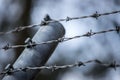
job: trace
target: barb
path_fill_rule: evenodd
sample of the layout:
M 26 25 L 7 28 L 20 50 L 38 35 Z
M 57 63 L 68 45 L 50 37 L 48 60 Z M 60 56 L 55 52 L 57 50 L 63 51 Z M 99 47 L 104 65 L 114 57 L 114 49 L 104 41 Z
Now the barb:
M 7 32 L 0 32 L 0 35 L 4 34 L 17 33 L 26 29 L 31 28 L 38 26 L 41 26 L 46 25 L 51 22 L 60 21 L 58 22 L 63 21 L 68 21 L 80 19 L 88 18 L 93 17 L 91 18 L 96 18 L 97 20 L 98 17 L 112 14 L 120 13 L 120 10 L 116 11 L 114 11 L 105 13 L 101 13 L 101 14 L 96 11 L 97 12 L 91 15 L 78 17 L 67 17 L 64 19 L 55 20 L 49 19 L 51 20 L 46 20 L 46 19 L 45 17 L 43 22 L 42 20 L 40 24 L 35 24 L 27 26 L 18 27 L 14 29 Z
M 9 64 L 7 65 L 4 71 L 0 73 L 0 75 L 7 74 L 7 75 L 11 75 L 13 73 L 21 71 L 26 72 L 29 70 L 40 70 L 45 69 L 54 71 L 59 69 L 63 69 L 77 67 L 85 66 L 89 63 L 94 63 L 98 64 L 107 68 L 112 68 L 116 70 L 117 67 L 120 67 L 120 64 L 117 64 L 116 61 L 114 61 L 110 63 L 104 63 L 99 60 L 95 59 L 97 60 L 91 60 L 84 62 L 79 61 L 73 64 L 59 66 L 53 65 L 55 66 L 46 66 L 36 67 L 32 67 L 18 68 L 14 69 L 16 68 L 12 68 L 14 67 Z
M 46 44 L 50 44 L 58 42 L 62 42 L 69 41 L 70 40 L 79 38 L 84 37 L 90 37 L 95 35 L 100 34 L 111 32 L 116 31 L 118 34 L 120 30 L 120 26 L 116 26 L 116 28 L 114 29 L 110 29 L 97 32 L 94 32 L 91 30 L 88 32 L 82 35 L 80 35 L 72 37 L 67 38 L 63 37 L 55 40 L 52 40 L 44 42 L 37 43 L 31 40 L 30 38 L 25 41 L 26 44 L 24 45 L 15 45 L 11 46 L 8 44 L 4 46 L 1 48 L 0 49 L 9 50 L 7 49 L 21 48 L 32 48 L 38 45 Z

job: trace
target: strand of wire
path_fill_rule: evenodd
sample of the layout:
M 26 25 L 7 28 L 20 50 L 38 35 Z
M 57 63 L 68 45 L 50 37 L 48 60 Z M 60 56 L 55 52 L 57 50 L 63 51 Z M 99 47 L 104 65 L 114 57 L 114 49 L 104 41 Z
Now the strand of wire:
M 118 34 L 120 30 L 120 26 L 116 26 L 116 28 L 112 29 L 105 30 L 96 32 L 94 32 L 91 30 L 86 33 L 85 34 L 72 37 L 67 37 L 69 38 L 65 37 L 59 38 L 55 40 L 52 40 L 43 42 L 37 43 L 33 41 L 31 41 L 33 40 L 29 38 L 27 41 L 26 40 L 24 45 L 13 45 L 11 46 L 8 44 L 0 48 L 1 49 L 8 50 L 9 49 L 22 48 L 32 48 L 38 45 L 46 44 L 50 44 L 58 42 L 62 42 L 69 41 L 70 40 L 79 38 L 84 37 L 90 37 L 95 35 L 100 34 L 111 32 L 115 31 L 114 32 L 116 31 Z
M 15 28 L 14 29 L 7 32 L 0 32 L 0 35 L 6 34 L 15 33 L 22 31 L 26 29 L 38 26 L 40 26 L 40 24 L 32 24 L 34 25 L 24 26 L 23 26 Z
M 43 21 L 42 20 L 41 25 L 45 25 L 51 22 L 60 21 L 58 22 L 65 21 L 67 22 L 68 21 L 81 19 L 88 18 L 93 18 L 98 19 L 98 17 L 112 14 L 120 13 L 120 10 L 116 11 L 115 11 L 103 13 L 99 13 L 96 11 L 97 12 L 91 15 L 78 17 L 69 17 L 67 16 L 66 18 L 57 20 Z
M 58 66 L 55 65 L 51 66 L 44 66 L 36 67 L 32 67 L 18 68 L 14 69 L 16 68 L 12 68 L 14 67 L 10 64 L 8 64 L 3 72 L 0 73 L 0 75 L 7 74 L 7 75 L 11 75 L 13 73 L 23 71 L 23 72 L 27 72 L 29 70 L 41 70 L 45 69 L 55 71 L 59 69 L 63 69 L 77 67 L 85 66 L 89 63 L 95 63 L 107 68 L 113 68 L 115 71 L 119 66 L 120 68 L 120 64 L 117 64 L 116 61 L 113 61 L 109 63 L 104 63 L 97 59 L 95 60 L 90 60 L 83 62 L 79 61 L 75 63 L 66 65 Z
M 96 18 L 97 20 L 98 17 L 112 14 L 120 13 L 120 10 L 116 11 L 115 11 L 104 13 L 99 13 L 96 11 L 97 12 L 91 15 L 78 17 L 67 17 L 64 19 L 54 20 L 50 20 L 46 21 L 46 20 L 41 21 L 41 23 L 39 24 L 35 24 L 27 26 L 24 26 L 18 27 L 14 29 L 7 32 L 0 32 L 0 35 L 5 34 L 16 33 L 22 31 L 26 29 L 31 28 L 38 26 L 42 26 L 46 25 L 51 22 L 60 21 L 68 21 L 80 19 L 88 18 L 93 17 L 91 18 Z

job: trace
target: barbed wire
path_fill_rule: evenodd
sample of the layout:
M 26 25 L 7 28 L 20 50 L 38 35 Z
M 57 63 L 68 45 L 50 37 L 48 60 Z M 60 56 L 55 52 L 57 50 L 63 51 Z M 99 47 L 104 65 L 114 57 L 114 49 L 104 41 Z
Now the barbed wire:
M 47 24 L 51 22 L 53 22 L 60 21 L 58 22 L 64 21 L 68 21 L 75 20 L 79 19 L 90 18 L 90 17 L 98 19 L 98 17 L 112 14 L 120 13 L 120 10 L 116 11 L 115 11 L 104 13 L 99 13 L 96 11 L 97 12 L 91 15 L 78 17 L 66 17 L 65 19 L 51 20 L 53 19 L 49 20 L 45 20 L 45 17 L 43 21 L 42 20 L 40 24 L 35 24 L 27 26 L 24 26 L 18 27 L 14 29 L 7 32 L 0 32 L 0 35 L 5 34 L 16 33 L 22 31 L 26 29 L 31 28 L 38 26 L 42 26 Z
M 88 32 L 82 35 L 80 35 L 72 37 L 67 37 L 69 38 L 65 37 L 59 38 L 55 40 L 52 40 L 43 42 L 37 43 L 33 41 L 31 40 L 33 39 L 27 38 L 24 45 L 13 45 L 11 46 L 8 44 L 0 48 L 1 49 L 8 50 L 9 49 L 22 48 L 32 48 L 38 45 L 46 44 L 50 44 L 58 42 L 63 42 L 67 41 L 78 38 L 85 37 L 90 37 L 94 35 L 106 33 L 116 31 L 118 34 L 120 30 L 120 26 L 116 26 L 116 28 L 112 29 L 105 30 L 96 32 L 94 32 L 91 30 Z
M 24 26 L 23 26 L 15 28 L 14 29 L 7 32 L 0 32 L 0 35 L 5 34 L 16 33 L 24 30 L 30 28 L 42 25 L 40 24 L 32 24 L 34 25 Z
M 45 20 L 41 22 L 41 25 L 45 25 L 51 22 L 60 21 L 58 22 L 65 21 L 67 22 L 68 21 L 81 19 L 88 18 L 93 18 L 98 19 L 98 17 L 112 14 L 120 13 L 120 10 L 117 11 L 115 11 L 103 13 L 98 13 L 97 10 L 94 14 L 86 16 L 76 17 L 69 17 L 67 16 L 66 18 L 57 20 L 53 20 L 47 21 Z
M 83 62 L 79 61 L 73 64 L 59 66 L 53 65 L 55 66 L 45 66 L 35 67 L 31 67 L 19 68 L 15 68 L 10 64 L 7 65 L 4 71 L 0 73 L 0 75 L 7 74 L 7 75 L 11 75 L 13 73 L 21 71 L 26 72 L 29 70 L 41 70 L 45 69 L 55 71 L 59 69 L 63 69 L 77 67 L 85 66 L 89 63 L 93 63 L 93 62 L 107 68 L 113 68 L 115 71 L 117 67 L 120 67 L 120 64 L 117 64 L 116 61 L 112 61 L 111 63 L 104 63 L 97 59 L 95 60 L 90 60 Z

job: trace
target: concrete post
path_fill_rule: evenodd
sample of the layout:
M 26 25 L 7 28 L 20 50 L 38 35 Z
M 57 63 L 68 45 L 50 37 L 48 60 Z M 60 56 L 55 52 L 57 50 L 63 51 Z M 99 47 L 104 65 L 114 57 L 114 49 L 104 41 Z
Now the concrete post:
M 14 68 L 20 68 L 29 67 L 27 66 L 32 67 L 38 67 L 44 65 L 51 55 L 55 49 L 58 44 L 59 43 L 52 43 L 50 44 L 44 44 L 35 46 L 32 48 L 25 48 L 21 55 L 19 57 L 13 65 Z M 38 31 L 32 39 L 32 41 L 38 43 L 47 41 L 52 40 L 53 40 L 63 37 L 65 33 L 65 30 L 63 26 L 58 22 L 51 22 L 45 26 L 44 27 L 42 30 L 38 30 Z M 39 71 L 40 70 L 28 70 L 27 72 L 23 72 L 23 71 L 13 73 L 10 75 L 8 75 L 4 76 L 2 80 L 33 80 L 36 75 Z

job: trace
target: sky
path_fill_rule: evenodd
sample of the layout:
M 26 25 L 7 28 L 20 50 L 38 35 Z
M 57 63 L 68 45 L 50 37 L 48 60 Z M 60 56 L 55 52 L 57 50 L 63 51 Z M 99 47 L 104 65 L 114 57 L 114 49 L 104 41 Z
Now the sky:
M 93 59 L 98 59 L 102 60 L 111 59 L 110 55 L 114 56 L 114 60 L 115 59 L 119 61 L 119 56 L 120 56 L 119 52 L 120 52 L 119 48 L 120 48 L 119 44 L 120 44 L 119 39 L 120 41 L 119 35 L 114 32 L 112 33 L 102 34 L 88 38 L 82 38 L 69 41 L 61 43 L 59 45 L 55 51 L 50 59 L 49 58 L 48 64 L 56 64 L 52 62 L 55 62 L 63 60 L 61 58 L 62 56 L 65 60 L 65 63 L 73 63 L 80 60 L 83 61 L 85 61 Z M 100 0 L 102 1 L 94 0 L 59 0 L 61 1 L 55 0 L 50 0 L 52 1 L 47 0 L 45 1 L 38 1 L 34 8 L 33 9 L 31 17 L 32 19 L 31 23 L 39 23 L 39 21 L 43 18 L 45 14 L 49 14 L 53 19 L 57 19 L 66 18 L 67 16 L 72 17 L 74 17 L 88 15 L 94 14 L 97 10 L 98 13 L 110 12 L 115 10 L 119 10 L 119 5 L 113 0 Z M 91 30 L 92 28 L 92 31 L 99 31 L 114 28 L 113 20 L 114 21 L 119 24 L 118 20 L 120 19 L 120 15 L 118 14 L 113 14 L 115 15 L 104 16 L 97 19 L 99 20 L 97 20 L 93 18 L 84 19 L 80 20 L 76 20 L 67 22 L 61 22 L 65 28 L 66 29 L 66 33 L 65 37 L 72 37 L 74 36 L 83 34 Z M 91 77 L 95 75 L 93 75 L 89 77 L 87 77 L 83 74 L 87 72 L 85 69 L 87 68 L 85 67 L 84 69 L 82 66 L 82 70 L 80 69 L 69 71 L 63 74 L 59 75 L 59 80 L 101 80 L 117 80 L 120 78 L 119 75 L 120 73 L 116 71 L 108 71 L 108 73 L 106 76 L 99 78 L 101 79 L 96 79 L 95 77 Z M 88 65 L 87 70 L 89 67 L 93 67 L 92 65 Z M 42 3 L 41 4 L 41 5 L 38 4 Z M 111 75 L 114 74 L 116 75 Z

